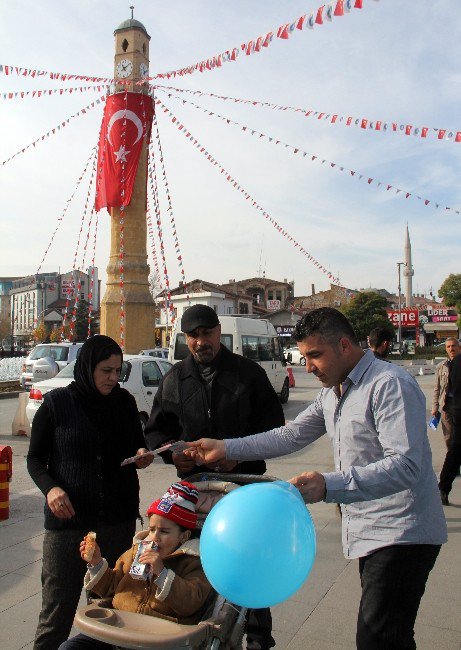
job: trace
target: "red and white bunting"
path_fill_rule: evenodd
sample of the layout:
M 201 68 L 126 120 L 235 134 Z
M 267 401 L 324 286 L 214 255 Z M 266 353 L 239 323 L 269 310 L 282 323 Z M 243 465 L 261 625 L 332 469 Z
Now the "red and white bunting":
M 46 138 L 51 136 L 67 126 L 71 120 L 85 114 L 96 106 L 105 101 L 106 97 L 102 96 L 66 119 L 46 133 L 8 158 L 1 162 L 2 166 L 6 164 L 30 148 L 35 146 Z
M 382 134 L 389 134 L 394 133 L 421 138 L 425 140 L 431 137 L 440 140 L 461 143 L 461 130 L 435 128 L 437 127 L 415 126 L 413 119 L 411 125 L 406 121 L 389 121 L 372 119 L 319 111 L 311 109 L 299 108 L 251 99 L 244 99 L 210 93 L 197 90 L 183 89 L 170 86 L 156 84 L 153 88 L 153 92 L 157 89 L 167 92 L 172 91 L 191 94 L 197 96 L 205 96 L 235 103 L 239 103 L 255 107 L 263 107 L 282 112 L 290 111 L 318 121 L 326 122 L 331 125 L 339 125 L 358 128 L 362 131 L 373 132 L 378 132 Z
M 38 98 L 42 98 L 54 95 L 73 94 L 82 93 L 90 91 L 102 92 L 104 89 L 108 89 L 110 85 L 99 85 L 95 86 L 83 86 L 70 88 L 64 87 L 65 88 L 46 89 L 23 91 L 6 92 L 0 93 L 0 99 L 6 100 L 17 99 Z
M 87 329 L 87 339 L 92 335 L 91 324 L 92 326 L 92 313 L 94 310 L 94 286 L 95 264 L 96 248 L 98 228 L 98 214 L 96 211 L 95 223 L 92 253 L 91 268 L 90 287 L 89 285 L 88 300 L 89 306 L 88 306 Z
M 157 119 L 154 111 L 153 121 L 154 135 L 159 154 L 159 158 L 162 174 L 162 180 L 164 184 L 168 205 L 168 211 L 173 235 L 175 252 L 185 292 L 188 293 L 187 283 L 183 263 L 183 258 L 179 242 L 177 225 L 176 224 L 173 210 L 171 196 L 164 163 L 163 153 Z M 151 148 L 153 143 L 151 140 Z
M 254 136 L 266 140 L 272 144 L 281 146 L 293 153 L 314 162 L 327 166 L 340 172 L 345 172 L 357 180 L 365 179 L 368 185 L 378 188 L 382 188 L 386 187 L 388 191 L 393 190 L 397 195 L 401 193 L 407 199 L 412 197 L 423 202 L 425 206 L 430 205 L 436 209 L 440 208 L 460 214 L 461 210 L 451 207 L 442 205 L 434 200 L 425 198 L 400 188 L 395 187 L 377 179 L 369 177 L 365 174 L 350 169 L 340 164 L 321 157 L 320 155 L 305 151 L 299 147 L 287 143 L 238 122 L 220 114 L 211 111 L 193 102 L 188 101 L 169 93 L 168 96 L 179 100 L 184 104 L 190 105 L 209 116 L 220 120 L 229 125 L 233 125 L 238 127 L 248 135 Z
M 169 316 L 171 324 L 175 319 L 175 315 L 174 306 L 171 297 L 171 291 L 165 253 L 159 198 L 158 193 L 158 189 L 156 165 L 151 146 L 148 151 L 148 182 L 154 206 L 158 237 L 160 246 L 160 251 L 165 287 L 163 292 L 164 300 L 164 308 L 167 320 Z M 154 119 L 156 119 L 155 110 L 154 112 Z
M 73 192 L 70 197 L 66 202 L 62 212 L 58 218 L 58 222 L 56 227 L 45 250 L 44 254 L 37 269 L 36 274 L 40 272 L 41 268 L 54 240 L 55 236 L 59 229 L 63 221 L 67 211 L 84 177 L 91 162 L 93 162 L 93 166 L 97 155 L 97 145 L 92 148 L 91 153 L 85 164 L 84 168 L 77 181 Z
M 315 266 L 326 275 L 334 284 L 339 284 L 339 279 L 335 277 L 331 272 L 322 265 L 301 245 L 266 211 L 262 207 L 232 176 L 210 153 L 192 134 L 188 128 L 176 118 L 170 110 L 157 98 L 156 104 L 162 107 L 164 113 L 168 115 L 171 121 L 176 127 L 195 147 L 214 166 L 218 168 L 228 182 L 238 191 L 243 195 L 245 199 L 251 203 L 253 207 L 257 209 L 272 226 L 296 248 Z
M 345 16 L 353 9 L 362 9 L 364 0 L 333 0 L 333 1 L 297 18 L 293 21 L 283 23 L 277 28 L 262 35 L 258 36 L 213 56 L 182 68 L 157 74 L 137 82 L 140 86 L 149 80 L 181 77 L 198 71 L 203 72 L 222 67 L 223 63 L 234 62 L 242 52 L 247 56 L 261 52 L 265 48 L 269 47 L 275 37 L 284 40 L 288 40 L 295 30 L 313 29 L 315 26 L 324 24 L 322 16 L 331 21 L 333 17 Z M 0 74 L 36 77 L 46 76 L 58 81 L 77 80 L 95 83 L 107 83 L 128 84 L 132 82 L 112 78 L 28 69 L 4 64 L 0 64 Z
M 73 292 L 76 292 L 74 306 L 70 324 L 70 330 L 69 339 L 72 340 L 74 333 L 76 317 L 76 310 L 78 303 L 78 291 L 77 286 L 81 286 L 80 273 L 77 282 L 75 280 L 76 277 L 77 261 L 80 245 L 81 236 L 83 231 L 90 203 L 90 199 L 93 182 L 96 172 L 96 158 L 93 159 L 92 171 L 86 197 L 85 204 L 79 229 L 72 267 L 72 278 L 73 282 L 69 283 L 69 287 L 67 291 L 66 302 L 61 329 L 61 339 L 64 340 L 65 336 L 65 329 L 69 311 L 69 307 Z

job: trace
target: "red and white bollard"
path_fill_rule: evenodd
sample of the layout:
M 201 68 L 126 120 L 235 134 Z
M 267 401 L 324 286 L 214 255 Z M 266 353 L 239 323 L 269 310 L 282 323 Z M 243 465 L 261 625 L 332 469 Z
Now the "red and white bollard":
M 12 450 L 10 446 L 0 446 L 0 520 L 5 520 L 9 518 L 9 483 L 12 478 Z

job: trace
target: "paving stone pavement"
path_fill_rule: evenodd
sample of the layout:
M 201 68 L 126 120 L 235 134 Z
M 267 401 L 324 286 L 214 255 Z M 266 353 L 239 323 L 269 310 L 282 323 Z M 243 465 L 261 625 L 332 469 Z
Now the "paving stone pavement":
M 313 646 L 318 650 L 353 650 L 355 646 L 355 625 L 360 593 L 357 561 L 346 560 L 342 553 L 340 538 L 340 521 L 334 505 L 321 503 L 310 506 L 317 532 L 317 558 L 310 576 L 301 589 L 289 600 L 273 608 L 274 631 L 277 647 L 282 650 L 303 650 Z M 28 445 L 28 438 L 12 438 L 10 426 L 17 400 L 0 400 L 0 445 L 11 444 L 14 454 L 13 480 L 10 486 L 10 519 L 0 523 L 0 625 L 2 650 L 31 649 L 41 602 L 40 578 L 43 534 L 43 497 L 28 476 L 25 463 Z M 457 478 L 450 499 L 453 505 L 445 508 L 449 532 L 449 541 L 443 548 L 429 579 L 416 624 L 416 639 L 418 650 L 457 650 L 461 647 L 461 478 Z M 268 473 L 284 480 L 308 469 L 331 470 L 332 460 L 330 445 L 325 437 L 307 449 L 287 457 L 268 462 Z M 148 468 L 140 472 L 141 494 L 141 513 L 177 477 L 172 469 L 157 460 Z M 298 387 L 293 390 L 286 411 L 287 417 L 292 418 L 306 400 L 312 400 L 317 391 L 317 385 L 299 369 L 294 369 Z M 441 431 L 429 433 L 435 471 L 439 473 L 445 454 Z M 418 379 L 429 405 L 434 376 L 424 376 Z

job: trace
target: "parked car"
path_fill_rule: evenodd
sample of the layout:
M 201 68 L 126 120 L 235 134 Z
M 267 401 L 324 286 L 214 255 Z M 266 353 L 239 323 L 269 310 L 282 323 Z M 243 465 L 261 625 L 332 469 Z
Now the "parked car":
M 39 344 L 30 351 L 23 364 L 20 379 L 20 384 L 22 389 L 29 390 L 34 380 L 33 373 L 33 369 L 36 361 L 46 358 L 53 359 L 60 371 L 70 363 L 76 359 L 83 343 L 77 343 L 65 342 L 63 343 Z
M 159 358 L 168 359 L 169 349 L 167 348 L 156 348 L 152 349 L 140 350 L 139 355 L 156 357 Z
M 284 355 L 286 360 L 288 364 L 294 365 L 298 364 L 304 366 L 306 365 L 306 360 L 302 355 L 297 347 L 292 347 L 284 349 Z
M 121 386 L 129 391 L 135 398 L 141 422 L 144 428 L 151 411 L 155 394 L 162 378 L 172 366 L 168 361 L 161 359 L 153 359 L 138 355 L 125 355 L 119 382 Z M 43 395 L 52 389 L 69 385 L 73 381 L 75 360 L 53 377 L 33 383 L 29 395 L 29 400 L 26 408 L 26 412 L 29 422 L 31 423 L 39 407 L 43 402 Z

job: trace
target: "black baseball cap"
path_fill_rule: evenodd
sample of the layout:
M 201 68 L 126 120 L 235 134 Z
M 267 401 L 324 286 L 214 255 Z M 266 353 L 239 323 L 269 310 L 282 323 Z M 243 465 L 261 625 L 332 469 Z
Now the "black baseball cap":
M 201 304 L 196 304 L 185 311 L 182 316 L 181 321 L 181 330 L 185 333 L 189 333 L 200 327 L 209 328 L 213 328 L 219 324 L 219 320 L 215 311 L 209 306 Z

